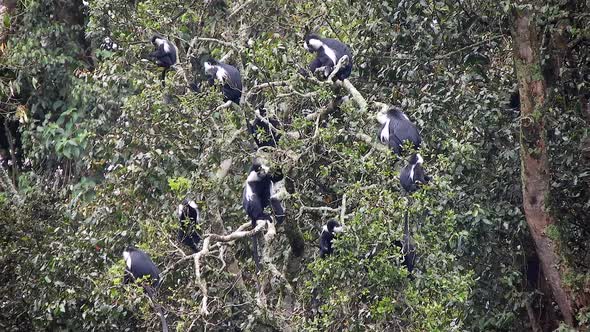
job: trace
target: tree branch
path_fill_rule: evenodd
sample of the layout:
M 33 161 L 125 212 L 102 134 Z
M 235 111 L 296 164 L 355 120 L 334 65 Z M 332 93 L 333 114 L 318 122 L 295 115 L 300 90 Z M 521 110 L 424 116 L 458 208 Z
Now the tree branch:
M 238 46 L 230 42 L 229 42 L 214 38 L 199 37 L 195 37 L 198 41 L 211 42 L 212 42 L 228 47 L 232 48 L 234 50 L 239 53 L 239 51 L 240 51 Z
M 365 99 L 360 93 L 352 84 L 348 79 L 346 79 L 342 81 L 337 81 L 337 84 L 344 87 L 351 94 L 352 98 L 357 104 L 358 105 L 361 112 L 366 112 L 368 107 Z
M 498 35 L 484 40 L 464 47 L 448 53 L 439 56 L 435 56 L 432 60 L 432 61 L 441 60 L 449 58 L 455 54 L 459 53 L 466 50 L 482 45 L 494 40 L 499 39 L 503 37 L 503 35 Z
M 229 100 L 224 103 L 220 105 L 215 108 L 215 111 L 218 111 L 229 108 L 231 107 L 233 102 L 230 100 Z
M 206 281 L 202 278 L 201 273 L 200 262 L 201 258 L 209 253 L 209 245 L 211 241 L 226 242 L 230 242 L 239 239 L 252 236 L 262 231 L 267 222 L 266 220 L 258 220 L 255 229 L 248 231 L 243 231 L 251 225 L 251 223 L 245 223 L 232 233 L 227 235 L 207 234 L 203 242 L 203 249 L 194 255 L 196 282 L 198 284 L 203 296 L 201 303 L 201 312 L 204 316 L 209 314 L 207 305 L 208 295 Z

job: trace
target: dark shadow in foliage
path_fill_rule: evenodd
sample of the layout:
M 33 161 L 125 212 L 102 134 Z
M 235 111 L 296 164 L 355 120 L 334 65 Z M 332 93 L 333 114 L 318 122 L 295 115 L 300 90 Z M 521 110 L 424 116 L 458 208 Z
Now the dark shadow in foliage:
M 271 147 L 275 147 L 277 145 L 280 138 L 281 137 L 277 130 L 280 129 L 280 124 L 275 117 L 268 117 L 267 119 L 268 123 L 262 120 L 257 116 L 252 123 L 248 123 L 248 130 L 252 135 L 254 139 L 256 144 L 259 148 L 267 146 Z M 265 108 L 261 108 L 259 112 L 261 117 L 265 117 L 266 119 L 267 112 Z

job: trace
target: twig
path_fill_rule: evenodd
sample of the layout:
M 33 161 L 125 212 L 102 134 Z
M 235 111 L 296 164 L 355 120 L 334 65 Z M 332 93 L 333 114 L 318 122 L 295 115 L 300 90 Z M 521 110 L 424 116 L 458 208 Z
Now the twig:
M 337 213 L 341 210 L 340 209 L 328 207 L 326 206 L 317 207 L 313 207 L 301 206 L 299 210 L 300 210 L 299 215 L 302 215 L 304 211 L 310 211 L 329 212 Z
M 344 225 L 345 215 L 346 209 L 347 197 L 346 192 L 344 195 L 343 193 L 342 199 L 340 215 L 340 223 L 343 227 Z
M 239 47 L 236 45 L 230 42 L 229 42 L 214 38 L 197 37 L 195 38 L 199 41 L 212 42 L 217 43 L 224 46 L 232 48 L 234 50 L 239 53 Z
M 253 0 L 249 0 L 247 1 L 246 1 L 242 4 L 237 7 L 230 15 L 228 15 L 227 19 L 231 19 L 230 18 L 241 10 L 248 5 L 253 2 Z
M 287 97 L 293 95 L 297 95 L 304 98 L 310 98 L 318 94 L 318 92 L 313 92 L 303 93 L 296 90 L 293 86 L 289 86 L 292 92 L 285 93 L 281 94 L 277 94 L 277 98 L 282 98 Z
M 381 144 L 377 144 L 374 139 L 370 136 L 362 133 L 352 132 L 348 133 L 357 139 L 364 142 L 372 147 L 377 150 L 384 153 L 388 151 L 390 150 L 386 147 L 387 146 Z
M 233 51 L 235 50 L 232 49 L 230 50 L 223 56 L 219 59 L 219 62 L 224 63 L 233 55 Z
M 436 56 L 430 61 L 441 60 L 449 58 L 453 55 L 459 53 L 468 49 L 476 47 L 494 40 L 499 39 L 503 37 L 503 35 L 498 35 L 487 39 L 464 47 L 448 53 L 438 56 Z
M 281 81 L 276 81 L 263 83 L 256 85 L 249 89 L 244 98 L 245 101 L 248 101 L 252 94 L 257 91 L 263 89 L 271 87 L 272 88 L 282 86 L 290 86 L 290 80 L 285 80 Z

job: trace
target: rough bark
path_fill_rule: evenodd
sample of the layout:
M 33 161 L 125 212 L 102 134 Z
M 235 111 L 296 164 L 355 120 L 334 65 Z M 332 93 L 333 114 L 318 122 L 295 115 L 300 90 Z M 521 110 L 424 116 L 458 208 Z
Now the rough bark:
M 514 53 L 519 85 L 521 108 L 520 140 L 521 148 L 521 172 L 524 210 L 526 218 L 541 264 L 544 273 L 552 290 L 554 298 L 557 303 L 565 321 L 569 326 L 574 326 L 574 322 L 571 295 L 563 282 L 563 269 L 560 265 L 556 242 L 548 236 L 548 227 L 555 225 L 555 220 L 550 211 L 550 177 L 545 132 L 545 124 L 544 120 L 546 108 L 545 85 L 541 70 L 539 55 L 538 33 L 529 11 L 525 10 L 515 12 L 516 24 L 514 34 Z

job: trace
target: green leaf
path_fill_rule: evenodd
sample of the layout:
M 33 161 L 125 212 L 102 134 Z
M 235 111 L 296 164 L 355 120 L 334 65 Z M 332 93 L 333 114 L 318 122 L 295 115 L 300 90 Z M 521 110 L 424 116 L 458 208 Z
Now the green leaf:
M 9 14 L 6 11 L 3 16 L 3 24 L 5 29 L 10 29 L 11 22 L 11 18 Z

